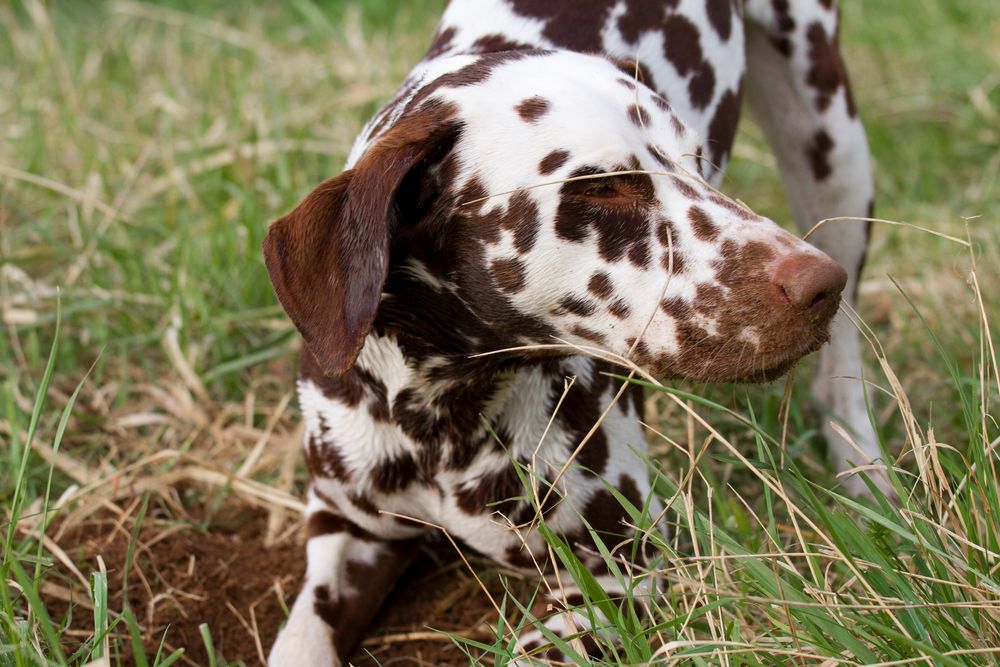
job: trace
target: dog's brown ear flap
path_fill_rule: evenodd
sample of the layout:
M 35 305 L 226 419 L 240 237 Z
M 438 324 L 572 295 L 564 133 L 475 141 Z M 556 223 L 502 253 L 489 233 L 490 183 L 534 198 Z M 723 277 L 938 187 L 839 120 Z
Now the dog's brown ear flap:
M 263 244 L 265 261 L 277 298 L 303 336 L 308 348 L 328 375 L 339 375 L 349 369 L 358 355 L 374 319 L 388 271 L 390 234 L 395 225 L 397 191 L 407 174 L 457 130 L 453 109 L 442 104 L 406 116 L 372 146 L 354 168 L 321 184 L 290 213 L 272 224 Z

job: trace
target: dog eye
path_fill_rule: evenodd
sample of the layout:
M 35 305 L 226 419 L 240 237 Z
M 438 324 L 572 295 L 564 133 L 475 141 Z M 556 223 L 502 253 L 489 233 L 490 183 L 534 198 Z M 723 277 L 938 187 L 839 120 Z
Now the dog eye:
M 620 194 L 618 190 L 610 181 L 603 180 L 591 185 L 584 191 L 585 196 L 596 198 L 613 198 L 619 196 Z

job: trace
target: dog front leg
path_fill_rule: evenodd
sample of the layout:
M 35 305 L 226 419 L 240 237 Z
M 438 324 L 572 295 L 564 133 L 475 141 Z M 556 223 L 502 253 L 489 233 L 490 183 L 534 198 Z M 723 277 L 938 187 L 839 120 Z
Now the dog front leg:
M 337 667 L 346 662 L 357 643 L 416 552 L 416 540 L 384 540 L 358 527 L 311 493 L 307 512 L 307 570 L 304 585 L 292 608 L 286 625 L 280 632 L 268 658 L 270 667 Z
M 841 216 L 870 217 L 874 195 L 869 150 L 864 128 L 855 108 L 838 45 L 837 3 L 814 0 L 794 0 L 782 3 L 753 0 L 747 4 L 748 102 L 776 157 L 796 224 L 803 234 L 823 219 Z M 831 325 L 831 342 L 820 351 L 820 369 L 812 389 L 830 411 L 823 428 L 835 467 L 842 472 L 881 457 L 878 438 L 868 415 L 862 381 L 859 334 L 844 311 L 853 306 L 868 242 L 868 223 L 857 221 L 829 222 L 817 230 L 809 239 L 846 269 L 849 277 L 840 311 Z M 865 493 L 867 488 L 858 476 L 847 478 L 844 486 L 854 493 Z M 831 420 L 838 422 L 856 446 L 839 434 Z M 887 479 L 877 473 L 873 479 L 887 490 Z

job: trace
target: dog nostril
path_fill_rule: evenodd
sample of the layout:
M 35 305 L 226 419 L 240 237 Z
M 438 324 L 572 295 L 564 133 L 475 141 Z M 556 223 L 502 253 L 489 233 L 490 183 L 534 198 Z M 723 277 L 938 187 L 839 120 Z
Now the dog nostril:
M 791 304 L 791 298 L 785 286 L 786 285 L 778 284 L 779 289 L 782 295 L 787 302 Z
M 841 266 L 825 255 L 818 255 L 802 253 L 791 255 L 780 261 L 774 271 L 772 279 L 786 302 L 794 308 L 807 311 L 820 309 L 844 289 L 847 279 L 847 273 Z

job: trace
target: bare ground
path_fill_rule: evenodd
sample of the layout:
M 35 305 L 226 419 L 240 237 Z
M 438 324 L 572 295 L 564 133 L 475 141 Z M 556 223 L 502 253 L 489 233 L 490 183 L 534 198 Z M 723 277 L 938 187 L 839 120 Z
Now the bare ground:
M 265 545 L 267 514 L 235 505 L 207 521 L 168 521 L 149 516 L 143 523 L 127 577 L 128 603 L 142 628 L 147 655 L 154 655 L 162 638 L 166 652 L 183 647 L 185 664 L 207 665 L 208 657 L 198 626 L 207 623 L 217 652 L 229 662 L 244 661 L 247 665 L 262 664 L 270 646 L 301 583 L 305 562 L 299 531 L 294 531 L 269 547 Z M 497 614 L 476 576 L 496 600 L 504 595 L 504 581 L 525 593 L 528 583 L 500 576 L 485 560 L 466 553 L 476 577 L 448 543 L 428 542 L 384 607 L 352 661 L 356 665 L 468 665 L 471 659 L 449 638 L 434 631 L 440 630 L 488 642 Z M 132 529 L 120 520 L 107 517 L 79 523 L 59 537 L 58 542 L 80 572 L 97 571 L 102 560 L 108 576 L 110 609 L 119 610 L 125 606 L 121 592 Z M 71 653 L 94 631 L 89 598 L 68 566 L 61 565 L 59 584 L 47 587 L 49 613 L 60 618 L 74 604 L 64 643 Z M 128 646 L 127 632 L 122 625 L 112 633 Z

